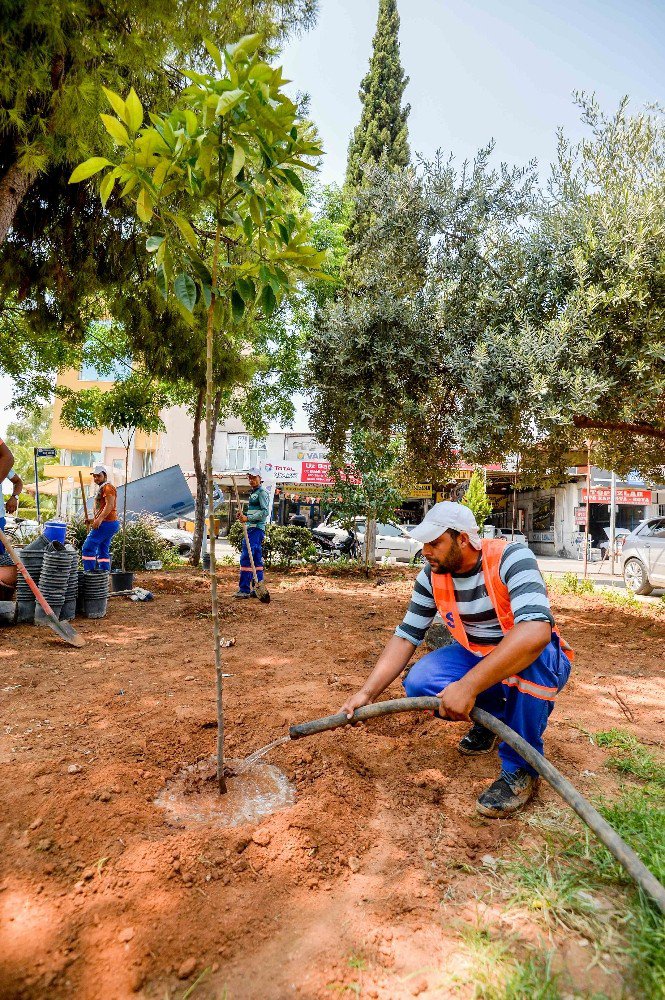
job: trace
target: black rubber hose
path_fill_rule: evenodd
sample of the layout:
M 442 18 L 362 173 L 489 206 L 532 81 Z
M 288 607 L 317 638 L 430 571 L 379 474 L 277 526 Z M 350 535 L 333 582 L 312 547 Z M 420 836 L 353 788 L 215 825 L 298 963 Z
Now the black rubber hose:
M 614 857 L 665 915 L 665 888 L 643 863 L 637 855 L 598 812 L 555 767 L 514 731 L 496 718 L 482 709 L 474 708 L 471 713 L 472 719 L 494 733 L 519 753 L 560 795 L 607 848 Z M 410 711 L 431 710 L 438 713 L 440 705 L 436 697 L 416 697 L 391 700 L 366 706 L 355 711 L 351 720 L 343 713 L 292 726 L 289 731 L 290 737 L 294 740 L 386 715 Z

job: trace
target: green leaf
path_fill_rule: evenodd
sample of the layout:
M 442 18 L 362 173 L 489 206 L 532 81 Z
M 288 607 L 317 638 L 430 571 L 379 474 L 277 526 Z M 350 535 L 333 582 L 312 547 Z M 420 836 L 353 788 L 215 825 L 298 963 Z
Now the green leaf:
M 201 288 L 202 294 L 205 304 L 206 308 L 210 307 L 212 299 L 212 292 L 211 285 L 202 282 Z
M 288 168 L 284 168 L 282 172 L 292 186 L 302 194 L 304 194 L 304 187 L 300 178 L 296 172 Z
M 233 56 L 242 55 L 246 56 L 251 55 L 257 50 L 262 40 L 262 36 L 258 33 L 242 36 L 239 41 L 234 45 L 229 46 L 228 50 Z
M 156 252 L 164 241 L 165 237 L 163 236 L 150 236 L 146 241 L 146 248 L 148 252 Z
M 127 124 L 127 113 L 124 100 L 119 95 L 104 87 L 101 87 L 111 106 L 118 116 L 123 121 Z
M 232 312 L 234 320 L 238 321 L 242 319 L 245 309 L 245 303 L 239 292 L 233 289 L 231 297 Z
M 125 146 L 129 144 L 129 136 L 127 130 L 121 122 L 109 115 L 101 114 L 100 117 L 107 131 L 118 145 Z
M 266 82 L 273 79 L 274 69 L 265 62 L 258 62 L 249 70 L 248 79 Z
M 246 154 L 244 149 L 240 146 L 235 146 L 232 161 L 231 173 L 234 178 L 238 175 L 244 166 L 246 161 Z
M 266 317 L 271 316 L 275 309 L 277 303 L 275 293 L 270 285 L 265 285 L 262 291 L 261 298 L 262 307 Z
M 216 66 L 219 71 L 222 71 L 223 65 L 220 51 L 214 43 L 208 40 L 204 40 L 205 47 Z
M 156 273 L 156 281 L 158 289 L 165 301 L 168 300 L 168 288 L 165 271 L 163 266 L 158 266 Z
M 248 215 L 243 221 L 242 227 L 246 238 L 248 242 L 252 241 L 254 230 L 254 226 L 251 218 Z
M 177 216 L 173 216 L 175 222 L 181 234 L 190 247 L 198 252 L 198 244 L 196 236 L 190 223 L 185 219 Z
M 100 197 L 103 204 L 105 207 L 115 184 L 116 178 L 113 171 L 111 171 L 102 179 L 100 186 Z
M 190 276 L 184 273 L 180 273 L 176 278 L 174 284 L 174 292 L 179 302 L 190 312 L 192 312 L 196 303 L 196 284 Z
M 183 112 L 185 119 L 187 132 L 191 137 L 198 131 L 198 120 L 194 112 L 188 109 Z
M 142 222 L 148 222 L 152 216 L 153 210 L 152 200 L 149 192 L 146 188 L 142 188 L 137 198 L 136 207 L 138 216 Z
M 110 161 L 103 157 L 91 157 L 75 168 L 69 179 L 69 183 L 77 183 L 86 179 L 97 173 L 105 167 L 112 165 Z
M 227 91 L 221 95 L 217 103 L 215 115 L 220 116 L 225 115 L 243 99 L 246 95 L 245 91 L 240 89 Z
M 239 278 L 236 282 L 236 286 L 246 305 L 248 305 L 254 302 L 256 298 L 256 289 L 253 281 L 249 278 Z
M 135 132 L 139 130 L 143 122 L 143 107 L 133 87 L 132 87 L 125 102 L 126 114 L 125 120 L 131 129 Z

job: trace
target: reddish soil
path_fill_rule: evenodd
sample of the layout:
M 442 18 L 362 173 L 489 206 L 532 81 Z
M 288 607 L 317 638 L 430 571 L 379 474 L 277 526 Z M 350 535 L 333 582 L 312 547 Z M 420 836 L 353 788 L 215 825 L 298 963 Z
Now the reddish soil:
M 185 570 L 146 577 L 157 598 L 147 605 L 114 598 L 106 620 L 76 622 L 89 644 L 82 650 L 69 649 L 42 628 L 22 627 L 0 633 L 2 732 L 0 747 L 0 792 L 5 805 L 0 836 L 0 998 L 182 998 L 205 969 L 194 997 L 273 1000 L 294 996 L 317 999 L 349 991 L 363 997 L 472 996 L 472 963 L 464 931 L 475 927 L 513 940 L 516 952 L 531 945 L 556 946 L 558 966 L 567 968 L 576 989 L 621 995 L 620 967 L 608 960 L 590 965 L 590 949 L 579 933 L 557 930 L 553 938 L 500 902 L 484 857 L 502 858 L 534 836 L 527 816 L 510 821 L 485 821 L 474 813 L 474 797 L 497 775 L 497 758 L 461 759 L 454 748 L 465 727 L 406 715 L 280 747 L 268 756 L 295 783 L 296 803 L 254 825 L 229 828 L 172 826 L 154 800 L 171 775 L 214 751 L 215 723 L 208 589 L 206 577 Z M 223 634 L 237 643 L 224 651 L 227 756 L 239 758 L 284 734 L 289 724 L 331 713 L 358 686 L 402 614 L 410 589 L 409 573 L 386 573 L 379 582 L 296 574 L 270 576 L 272 603 L 222 601 Z M 546 737 L 549 756 L 586 795 L 617 789 L 617 778 L 603 765 L 608 757 L 584 733 L 619 725 L 648 742 L 665 741 L 663 662 L 665 619 L 603 605 L 597 598 L 564 597 L 554 601 L 562 630 L 578 652 L 573 678 L 560 698 Z M 529 815 L 560 806 L 554 792 L 543 787 Z M 231 593 L 236 577 L 231 569 L 221 571 L 223 592 Z M 617 691 L 633 718 L 629 722 L 620 706 Z

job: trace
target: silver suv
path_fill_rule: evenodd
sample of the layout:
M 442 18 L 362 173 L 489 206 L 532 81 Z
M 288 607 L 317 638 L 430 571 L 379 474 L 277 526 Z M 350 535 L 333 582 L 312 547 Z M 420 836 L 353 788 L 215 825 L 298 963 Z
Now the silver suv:
M 635 530 L 626 537 L 622 552 L 622 563 L 624 579 L 627 589 L 638 595 L 649 595 L 655 587 L 665 587 L 665 517 L 643 520 Z

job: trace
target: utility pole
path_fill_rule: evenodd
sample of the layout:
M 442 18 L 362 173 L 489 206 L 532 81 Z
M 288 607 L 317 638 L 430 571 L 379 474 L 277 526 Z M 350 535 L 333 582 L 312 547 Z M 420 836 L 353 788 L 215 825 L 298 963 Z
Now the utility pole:
M 588 573 L 588 558 L 590 521 L 591 471 L 591 448 L 592 442 L 588 438 L 585 442 L 587 449 L 587 475 L 586 498 L 585 532 L 584 545 L 584 558 L 583 577 L 586 581 Z
M 610 563 L 611 575 L 614 578 L 615 572 L 616 527 L 616 475 L 614 471 L 611 472 L 610 501 L 610 555 L 611 559 Z

